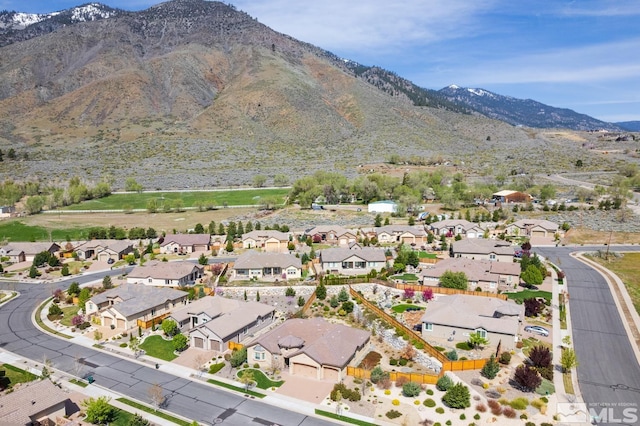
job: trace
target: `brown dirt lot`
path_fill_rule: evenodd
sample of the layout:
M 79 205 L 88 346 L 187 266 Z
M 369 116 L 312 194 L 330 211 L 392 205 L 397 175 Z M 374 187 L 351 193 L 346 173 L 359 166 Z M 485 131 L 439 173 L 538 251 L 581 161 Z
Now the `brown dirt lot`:
M 567 232 L 561 243 L 568 245 L 583 245 L 595 244 L 599 245 L 608 244 L 640 244 L 640 233 L 626 232 L 612 232 L 596 231 L 585 228 L 573 228 Z

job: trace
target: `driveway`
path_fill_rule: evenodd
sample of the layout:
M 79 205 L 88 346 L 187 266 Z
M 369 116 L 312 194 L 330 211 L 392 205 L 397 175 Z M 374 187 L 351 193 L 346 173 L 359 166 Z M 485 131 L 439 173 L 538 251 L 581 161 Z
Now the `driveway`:
M 282 373 L 281 376 L 285 383 L 277 389 L 276 393 L 285 396 L 298 399 L 317 404 L 320 404 L 330 393 L 334 386 L 333 382 L 322 381 L 293 376 L 287 373 Z

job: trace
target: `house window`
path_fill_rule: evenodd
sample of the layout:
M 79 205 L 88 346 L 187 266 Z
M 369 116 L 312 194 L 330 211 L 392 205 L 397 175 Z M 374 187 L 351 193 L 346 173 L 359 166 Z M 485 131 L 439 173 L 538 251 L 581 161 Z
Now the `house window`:
M 152 278 L 148 278 L 148 282 L 151 283 L 152 283 Z
M 487 339 L 487 331 L 481 328 L 475 330 L 479 337 Z
M 152 308 L 151 311 L 151 315 L 155 315 L 155 308 Z
M 492 282 L 494 281 L 490 282 L 490 288 L 494 289 L 495 287 L 496 289 L 496 282 Z
M 431 323 L 424 323 L 423 326 L 423 331 L 433 331 L 433 324 Z
M 259 361 L 261 361 L 265 359 L 265 353 L 263 352 L 254 352 L 254 360 Z
M 494 253 L 490 253 L 492 254 L 489 254 L 489 260 L 496 260 L 496 255 Z

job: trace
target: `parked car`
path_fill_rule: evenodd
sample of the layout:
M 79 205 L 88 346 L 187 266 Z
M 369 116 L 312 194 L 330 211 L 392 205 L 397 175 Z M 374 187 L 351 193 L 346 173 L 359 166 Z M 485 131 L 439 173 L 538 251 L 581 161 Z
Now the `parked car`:
M 421 332 L 422 330 L 423 323 L 419 323 L 413 326 L 413 330 Z
M 109 258 L 107 261 L 108 264 L 113 264 L 115 262 L 113 258 Z
M 525 331 L 541 335 L 546 337 L 549 336 L 549 330 L 543 327 L 539 326 L 526 326 L 524 329 Z

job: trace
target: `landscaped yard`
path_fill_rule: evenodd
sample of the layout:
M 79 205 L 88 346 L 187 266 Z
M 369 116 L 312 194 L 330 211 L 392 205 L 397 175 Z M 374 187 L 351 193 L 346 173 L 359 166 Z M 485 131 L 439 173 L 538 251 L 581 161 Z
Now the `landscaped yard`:
M 4 364 L 0 366 L 0 371 L 4 371 L 4 376 L 0 376 L 0 388 L 7 388 L 12 387 L 19 383 L 24 383 L 36 380 L 38 376 L 9 364 Z
M 429 253 L 424 251 L 420 251 L 419 254 L 419 258 L 424 259 L 436 259 L 437 257 L 438 256 L 434 253 Z
M 245 369 L 238 372 L 238 377 L 242 377 L 245 372 L 253 372 L 253 378 L 256 383 L 257 387 L 261 389 L 269 389 L 272 387 L 280 387 L 285 381 L 273 381 L 268 378 L 261 370 L 253 369 Z
M 414 274 L 409 273 L 405 273 L 401 275 L 394 275 L 389 278 L 391 279 L 416 282 L 418 281 L 418 277 Z
M 72 318 L 77 315 L 77 314 L 80 309 L 78 306 L 73 305 L 66 307 L 62 308 L 63 313 L 63 317 L 60 321 L 61 324 L 69 327 L 72 326 Z
M 155 335 L 146 338 L 139 347 L 145 351 L 147 355 L 167 361 L 171 361 L 177 357 L 174 353 L 174 349 L 172 341 L 163 339 L 163 337 L 159 335 Z
M 550 343 L 544 342 L 532 337 L 527 338 L 522 340 L 523 346 L 522 351 L 525 356 L 528 356 L 531 349 L 536 346 L 543 346 L 548 348 L 552 351 L 552 346 Z
M 595 261 L 616 274 L 623 281 L 636 310 L 640 315 L 640 253 L 624 253 L 623 257 L 611 257 L 608 261 L 594 256 L 588 256 L 589 259 Z
M 396 305 L 391 308 L 394 312 L 398 313 L 402 313 L 408 310 L 422 310 L 426 308 L 417 305 L 409 304 L 398 304 L 400 305 Z
M 533 290 L 525 290 L 515 293 L 505 293 L 509 299 L 522 303 L 524 299 L 535 298 L 543 298 L 547 300 L 547 301 L 551 301 L 552 293 L 547 291 Z

